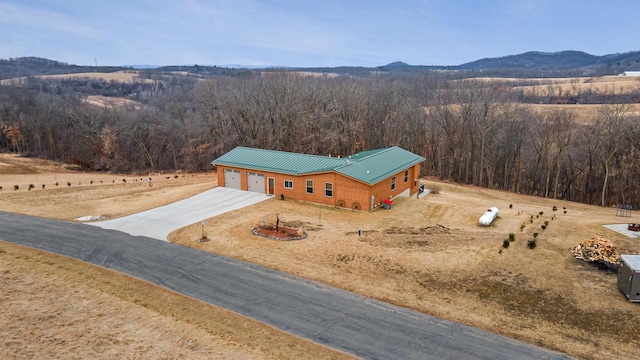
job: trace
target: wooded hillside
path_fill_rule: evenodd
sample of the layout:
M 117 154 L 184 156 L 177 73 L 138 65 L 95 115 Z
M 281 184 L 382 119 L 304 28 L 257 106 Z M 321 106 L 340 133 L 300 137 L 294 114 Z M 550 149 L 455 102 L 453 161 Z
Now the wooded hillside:
M 640 129 L 638 114 L 630 104 L 640 102 L 639 90 L 596 96 L 591 92 L 582 92 L 577 96 L 600 103 L 588 123 L 583 122 L 579 114 L 565 107 L 540 114 L 532 111 L 522 102 L 554 104 L 564 98 L 562 93 L 525 92 L 526 79 L 505 82 L 490 79 L 451 80 L 445 71 L 422 74 L 382 74 L 365 78 L 300 74 L 295 72 L 274 72 L 245 71 L 227 75 L 207 77 L 173 73 L 146 75 L 146 82 L 132 83 L 107 82 L 97 79 L 46 79 L 30 78 L 25 84 L 0 86 L 0 150 L 71 162 L 83 168 L 107 171 L 147 172 L 208 169 L 214 158 L 238 145 L 322 155 L 343 156 L 359 151 L 396 145 L 426 157 L 421 174 L 468 184 L 607 206 L 623 203 L 640 206 L 638 187 L 640 176 Z M 98 106 L 86 100 L 86 95 L 97 95 L 127 98 L 121 105 Z

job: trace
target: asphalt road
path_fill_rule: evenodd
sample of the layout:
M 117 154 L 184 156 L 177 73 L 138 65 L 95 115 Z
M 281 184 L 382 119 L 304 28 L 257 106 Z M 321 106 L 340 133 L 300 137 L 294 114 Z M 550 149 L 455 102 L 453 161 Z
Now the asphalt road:
M 75 258 L 127 274 L 258 320 L 288 332 L 367 359 L 567 359 L 567 356 L 459 324 L 443 320 L 365 297 L 336 288 L 258 266 L 182 246 L 145 237 L 135 237 L 118 231 L 108 230 L 86 225 L 0 212 L 0 239 Z

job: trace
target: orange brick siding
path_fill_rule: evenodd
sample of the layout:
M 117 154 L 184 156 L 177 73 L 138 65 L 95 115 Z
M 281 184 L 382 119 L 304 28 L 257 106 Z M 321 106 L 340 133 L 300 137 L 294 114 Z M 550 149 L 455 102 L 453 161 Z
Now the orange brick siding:
M 415 181 L 421 166 L 418 164 L 407 169 L 408 173 L 407 182 L 404 181 L 405 171 L 395 174 L 395 189 L 391 191 L 391 178 L 386 179 L 372 186 L 334 172 L 310 174 L 299 176 L 252 170 L 222 166 L 218 166 L 217 171 L 218 182 L 219 186 L 224 186 L 224 168 L 240 170 L 241 190 L 247 190 L 247 172 L 264 174 L 265 188 L 265 193 L 269 193 L 268 179 L 273 178 L 275 183 L 273 194 L 277 197 L 283 196 L 287 198 L 299 200 L 332 206 L 340 206 L 348 208 L 357 208 L 364 211 L 369 211 L 371 207 L 371 196 L 374 195 L 374 207 L 380 206 L 383 200 L 390 197 L 395 197 L 409 189 L 410 196 L 417 192 L 417 185 Z M 313 194 L 307 193 L 306 180 L 313 180 Z M 325 183 L 333 184 L 332 196 L 326 196 Z M 292 182 L 293 188 L 285 188 L 285 180 Z
M 402 171 L 374 185 L 371 190 L 371 193 L 374 197 L 374 208 L 382 205 L 383 200 L 390 198 L 394 198 L 409 189 L 409 195 L 413 195 L 417 193 L 418 185 L 416 181 L 420 172 L 420 165 L 418 164 L 407 169 L 406 183 L 405 180 L 405 170 Z M 392 178 L 395 177 L 395 189 L 391 190 Z

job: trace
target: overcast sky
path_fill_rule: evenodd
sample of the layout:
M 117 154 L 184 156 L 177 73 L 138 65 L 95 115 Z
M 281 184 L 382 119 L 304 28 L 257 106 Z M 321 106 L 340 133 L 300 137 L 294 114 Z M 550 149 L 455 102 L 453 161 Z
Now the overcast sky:
M 260 65 L 312 67 L 349 65 L 376 66 L 398 61 L 416 65 L 457 65 L 487 57 L 496 57 L 517 54 L 532 50 L 550 52 L 565 50 L 578 50 L 600 55 L 640 50 L 640 0 L 401 0 L 397 1 L 359 0 L 186 0 L 180 1 L 144 0 L 0 0 L 0 58 L 35 56 L 80 65 L 155 65 Z

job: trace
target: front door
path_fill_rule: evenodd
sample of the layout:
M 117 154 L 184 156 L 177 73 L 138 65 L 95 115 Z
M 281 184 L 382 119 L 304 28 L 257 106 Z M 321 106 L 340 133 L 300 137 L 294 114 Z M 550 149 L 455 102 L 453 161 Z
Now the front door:
M 274 195 L 275 191 L 275 179 L 270 177 L 268 179 L 268 194 L 270 195 Z

